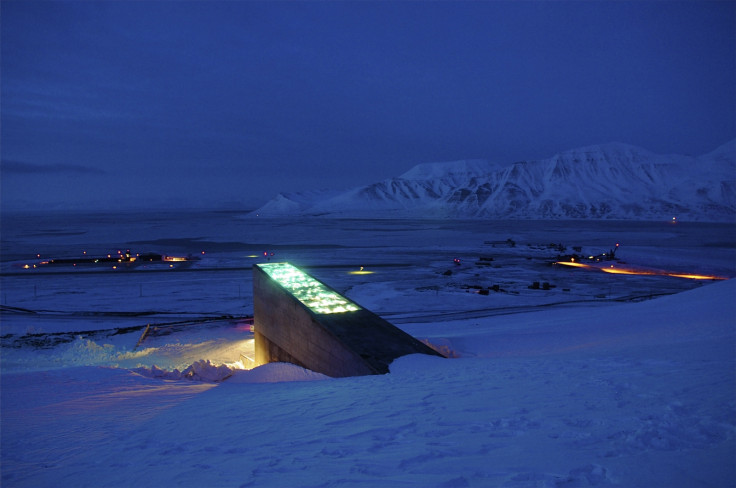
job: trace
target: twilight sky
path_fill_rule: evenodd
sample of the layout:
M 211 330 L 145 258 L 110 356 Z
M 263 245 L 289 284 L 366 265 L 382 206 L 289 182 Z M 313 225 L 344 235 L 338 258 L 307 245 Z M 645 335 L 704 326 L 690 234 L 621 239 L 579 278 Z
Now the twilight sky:
M 736 1 L 581 2 L 357 2 L 157 1 L 1 2 L 1 158 L 2 208 L 122 207 L 132 204 L 192 207 L 231 204 L 251 209 L 283 191 L 358 186 L 398 175 L 422 162 L 483 158 L 502 163 L 548 157 L 568 148 L 616 141 L 635 144 L 658 153 L 704 154 L 735 137 L 736 127 Z

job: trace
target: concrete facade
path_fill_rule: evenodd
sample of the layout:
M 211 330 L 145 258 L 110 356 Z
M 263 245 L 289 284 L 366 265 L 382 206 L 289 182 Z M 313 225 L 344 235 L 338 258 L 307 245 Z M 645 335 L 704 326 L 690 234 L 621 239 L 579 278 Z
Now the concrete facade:
M 256 365 L 261 365 L 270 362 L 289 362 L 334 377 L 388 373 L 390 364 L 394 359 L 407 354 L 420 353 L 443 356 L 436 351 L 364 308 L 355 305 L 356 310 L 334 313 L 316 313 L 262 268 L 271 264 L 253 266 L 255 346 Z M 321 286 L 336 294 L 332 289 L 320 282 Z

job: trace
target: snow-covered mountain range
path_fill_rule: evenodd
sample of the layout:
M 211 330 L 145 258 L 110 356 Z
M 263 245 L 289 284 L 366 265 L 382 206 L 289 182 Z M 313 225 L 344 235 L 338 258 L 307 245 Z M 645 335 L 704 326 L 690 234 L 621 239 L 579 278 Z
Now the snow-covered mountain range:
M 635 146 L 617 143 L 584 147 L 562 152 L 548 159 L 501 165 L 482 160 L 470 160 L 420 164 L 398 177 L 343 191 L 326 191 L 280 194 L 252 214 L 263 216 L 316 215 L 332 217 L 423 217 L 554 219 L 615 219 L 656 220 L 673 218 L 704 221 L 733 221 L 736 217 L 736 139 L 701 157 L 675 155 L 659 155 Z

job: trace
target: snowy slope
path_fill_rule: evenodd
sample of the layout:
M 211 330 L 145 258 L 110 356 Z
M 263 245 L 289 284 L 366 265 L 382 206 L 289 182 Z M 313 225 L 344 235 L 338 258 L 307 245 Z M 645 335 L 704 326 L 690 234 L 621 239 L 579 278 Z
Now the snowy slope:
M 716 487 L 734 486 L 736 445 L 733 344 L 736 284 L 733 280 L 646 302 L 439 323 L 415 324 L 408 331 L 437 342 L 444 339 L 462 355 L 458 360 L 414 355 L 395 360 L 388 375 L 337 379 L 320 378 L 295 366 L 274 364 L 248 371 L 239 371 L 221 383 L 164 380 L 124 369 L 87 367 L 3 375 L 3 486 L 271 487 L 384 486 L 471 487 Z
M 315 202 L 332 196 L 340 192 L 332 190 L 316 190 L 301 192 L 281 193 L 253 213 L 255 215 L 297 215 L 309 209 Z
M 736 145 L 733 141 L 699 158 L 675 155 L 658 155 L 634 146 L 618 143 L 584 147 L 563 152 L 545 160 L 516 162 L 506 167 L 480 160 L 421 164 L 398 177 L 331 195 L 319 194 L 280 195 L 254 213 L 271 216 L 303 214 L 313 215 L 390 217 L 395 216 L 430 217 L 513 218 L 538 219 L 544 218 L 577 219 L 589 218 L 655 220 L 676 218 L 705 221 L 731 221 L 736 215 Z

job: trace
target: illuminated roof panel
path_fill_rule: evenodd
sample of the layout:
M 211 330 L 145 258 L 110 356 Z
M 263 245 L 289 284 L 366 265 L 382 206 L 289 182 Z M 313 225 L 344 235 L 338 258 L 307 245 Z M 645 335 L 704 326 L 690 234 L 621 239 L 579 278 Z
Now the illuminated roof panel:
M 359 306 L 326 286 L 314 278 L 288 263 L 269 263 L 258 265 L 261 269 L 302 303 L 315 313 L 322 314 L 328 314 L 350 312 L 360 310 Z

